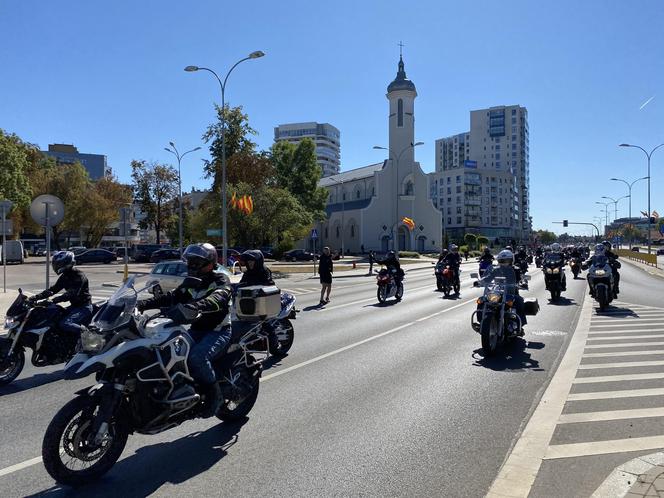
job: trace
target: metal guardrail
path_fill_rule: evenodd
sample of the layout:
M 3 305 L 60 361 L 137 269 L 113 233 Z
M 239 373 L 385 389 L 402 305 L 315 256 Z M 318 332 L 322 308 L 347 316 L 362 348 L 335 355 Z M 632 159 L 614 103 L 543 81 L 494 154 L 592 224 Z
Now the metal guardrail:
M 656 254 L 646 254 L 629 250 L 623 249 L 617 249 L 616 254 L 620 257 L 629 259 L 653 266 L 656 268 L 658 267 L 657 258 Z

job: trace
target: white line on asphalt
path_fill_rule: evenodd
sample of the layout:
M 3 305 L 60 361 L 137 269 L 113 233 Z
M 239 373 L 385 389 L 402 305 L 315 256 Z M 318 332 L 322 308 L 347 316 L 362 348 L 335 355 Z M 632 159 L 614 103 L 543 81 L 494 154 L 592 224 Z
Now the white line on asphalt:
M 416 324 L 417 320 L 399 326 L 378 334 L 337 349 L 292 366 L 262 377 L 260 382 L 263 382 L 319 361 L 348 350 L 393 333 Z M 476 302 L 475 298 L 445 309 L 426 318 L 430 318 L 453 310 L 471 302 Z
M 607 391 L 600 392 L 578 393 L 570 394 L 567 401 L 583 401 L 604 399 L 621 398 L 641 397 L 648 396 L 659 396 L 664 395 L 664 388 L 652 388 L 648 389 L 637 389 L 629 390 Z
M 545 457 L 546 460 L 606 454 L 610 454 L 653 449 L 661 449 L 664 445 L 664 436 L 652 436 L 646 437 L 578 443 L 555 445 L 550 446 Z
M 568 348 L 540 401 L 488 492 L 487 498 L 509 497 L 527 497 L 534 483 L 557 423 L 566 402 L 581 359 L 594 306 L 590 296 L 586 294 L 575 331 L 571 338 Z
M 631 343 L 611 344 L 604 344 L 598 345 L 594 344 L 585 346 L 586 349 L 614 348 L 628 347 L 643 346 L 663 346 L 664 342 L 635 342 Z
M 591 325 L 600 324 L 609 324 L 631 322 L 651 321 L 655 321 L 659 320 L 660 322 L 664 321 L 664 312 L 656 312 L 654 313 L 648 313 L 647 315 L 638 317 L 632 316 L 619 317 L 611 319 L 596 319 L 592 320 Z
M 593 336 L 611 334 L 619 334 L 627 332 L 639 333 L 640 332 L 664 332 L 664 328 L 654 328 L 656 329 L 636 330 L 622 330 L 624 329 L 616 330 L 598 331 L 590 332 L 588 336 Z
M 0 477 L 13 473 L 36 464 L 42 462 L 42 457 L 37 457 L 30 459 L 11 466 L 5 468 L 0 470 Z
M 617 336 L 599 337 L 593 337 L 588 339 L 588 341 L 617 340 L 645 339 L 656 338 L 664 338 L 664 334 L 652 334 L 648 335 L 629 335 L 623 336 L 615 335 Z M 639 332 L 645 332 L 644 330 Z
M 579 370 L 587 370 L 615 368 L 639 367 L 654 366 L 664 366 L 664 361 L 655 360 L 657 361 L 621 362 L 607 363 L 580 364 Z
M 630 356 L 655 355 L 664 354 L 664 350 L 642 350 L 638 351 L 618 352 L 591 353 L 587 353 L 582 356 L 582 358 L 592 358 L 609 357 Z
M 591 324 L 590 329 L 593 331 L 597 329 L 610 329 L 623 327 L 632 329 L 636 327 L 651 327 L 655 325 L 661 325 L 663 322 L 660 320 L 639 320 L 629 324 L 624 323 L 619 323 L 605 324 L 599 325 Z
M 658 407 L 654 408 L 618 410 L 609 411 L 587 412 L 567 414 L 562 414 L 558 422 L 560 424 L 592 422 L 628 419 L 657 417 L 664 417 L 664 407 Z
M 656 373 L 634 374 L 625 374 L 621 375 L 580 377 L 575 378 L 573 382 L 575 384 L 586 384 L 595 383 L 614 382 L 638 380 L 645 380 L 664 379 L 664 372 L 654 372 Z

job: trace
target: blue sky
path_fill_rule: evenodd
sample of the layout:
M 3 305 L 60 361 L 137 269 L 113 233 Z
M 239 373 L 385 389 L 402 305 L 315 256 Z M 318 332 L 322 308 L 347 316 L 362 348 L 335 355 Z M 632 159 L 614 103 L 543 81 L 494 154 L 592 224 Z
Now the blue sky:
M 218 85 L 208 73 L 184 73 L 186 64 L 209 66 L 221 73 L 252 50 L 264 50 L 268 56 L 239 65 L 229 80 L 226 99 L 233 105 L 243 105 L 259 135 L 257 142 L 262 149 L 271 146 L 275 124 L 299 121 L 331 122 L 342 131 L 342 171 L 384 159 L 372 146 L 387 143 L 387 103 L 385 89 L 396 73 L 399 40 L 403 40 L 406 71 L 417 86 L 416 138 L 426 143 L 416 151 L 425 172 L 434 170 L 434 139 L 468 130 L 469 110 L 503 104 L 519 104 L 528 107 L 531 137 L 531 201 L 535 227 L 563 231 L 551 222 L 565 218 L 584 221 L 600 215 L 601 207 L 594 204 L 602 195 L 618 197 L 627 193 L 623 185 L 607 180 L 613 176 L 633 179 L 646 175 L 645 156 L 638 150 L 617 148 L 622 141 L 650 147 L 664 142 L 664 28 L 664 2 L 658 0 L 626 1 L 401 1 L 269 2 L 117 0 L 110 2 L 5 0 L 0 5 L 0 126 L 44 147 L 53 142 L 74 143 L 81 152 L 105 154 L 119 179 L 128 182 L 131 159 L 173 160 L 162 148 L 172 139 L 181 148 L 200 146 L 203 129 L 214 118 L 212 104 L 220 99 Z M 652 206 L 664 215 L 664 147 L 652 157 Z M 200 176 L 205 150 L 187 156 L 183 172 L 183 189 L 208 185 Z M 643 181 L 633 191 L 633 213 L 646 207 L 646 187 Z M 620 201 L 619 216 L 627 215 L 627 201 Z

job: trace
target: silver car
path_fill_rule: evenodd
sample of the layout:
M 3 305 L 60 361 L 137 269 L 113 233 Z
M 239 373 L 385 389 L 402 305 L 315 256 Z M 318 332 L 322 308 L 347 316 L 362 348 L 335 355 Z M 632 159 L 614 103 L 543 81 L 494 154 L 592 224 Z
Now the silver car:
M 157 293 L 166 293 L 173 290 L 179 286 L 187 275 L 187 267 L 185 262 L 181 261 L 167 261 L 156 264 L 148 276 L 148 282 L 159 285 L 156 289 Z M 226 269 L 219 265 L 216 270 L 226 273 L 230 281 L 231 273 Z M 153 288 L 153 294 L 155 289 Z

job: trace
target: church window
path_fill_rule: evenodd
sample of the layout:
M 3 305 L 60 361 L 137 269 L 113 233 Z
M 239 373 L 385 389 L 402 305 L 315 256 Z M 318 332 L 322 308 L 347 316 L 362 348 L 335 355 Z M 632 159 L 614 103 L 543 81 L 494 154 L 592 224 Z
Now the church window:
M 350 230 L 350 234 L 351 238 L 354 238 L 355 234 L 355 229 L 354 225 L 351 225 Z
M 324 234 L 326 240 L 328 237 L 328 229 L 326 226 Z
M 340 230 L 338 225 L 336 228 L 336 238 L 339 238 L 340 236 Z
M 404 191 L 404 195 L 411 196 L 413 195 L 414 190 L 412 181 L 408 181 L 405 185 Z
M 360 189 L 356 190 L 356 199 L 359 199 L 360 197 L 360 190 L 358 190 Z
M 345 202 L 346 199 L 346 194 L 347 193 L 343 192 L 342 197 Z
M 403 101 L 402 99 L 398 99 L 397 106 L 398 107 L 397 112 L 397 126 L 399 127 L 403 127 Z

